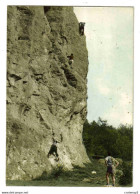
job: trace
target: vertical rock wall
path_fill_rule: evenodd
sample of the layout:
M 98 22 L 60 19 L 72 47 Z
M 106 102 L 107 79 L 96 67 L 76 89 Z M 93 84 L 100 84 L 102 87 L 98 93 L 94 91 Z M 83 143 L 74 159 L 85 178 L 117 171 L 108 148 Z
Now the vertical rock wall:
M 58 164 L 54 156 L 46 157 L 53 142 L 53 138 L 59 142 L 58 147 L 59 163 L 66 168 L 71 169 L 73 165 L 78 165 L 82 166 L 85 163 L 89 162 L 82 140 L 82 132 L 83 126 L 86 116 L 86 100 L 87 96 L 86 79 L 88 68 L 88 55 L 86 45 L 85 36 L 80 36 L 78 22 L 72 7 L 48 7 L 26 6 L 9 6 L 7 15 L 8 19 L 7 26 L 7 179 L 12 180 L 26 180 L 35 178 L 40 175 L 45 171 L 50 172 L 52 168 Z M 70 67 L 67 56 L 74 53 L 74 63 Z

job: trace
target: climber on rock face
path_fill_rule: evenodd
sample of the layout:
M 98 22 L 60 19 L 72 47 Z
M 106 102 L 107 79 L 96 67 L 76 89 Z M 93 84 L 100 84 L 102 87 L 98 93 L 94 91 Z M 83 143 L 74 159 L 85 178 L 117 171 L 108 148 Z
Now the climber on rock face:
M 53 144 L 52 144 L 48 154 L 48 159 L 50 155 L 51 155 L 55 156 L 57 161 L 59 160 L 59 157 L 57 151 L 57 143 L 59 142 L 53 139 Z
M 69 58 L 69 64 L 72 65 L 74 61 L 73 58 L 74 60 L 74 55 L 72 54 L 69 56 L 66 57 Z
M 84 30 L 85 22 L 80 22 L 79 25 L 79 31 L 80 35 L 84 35 Z

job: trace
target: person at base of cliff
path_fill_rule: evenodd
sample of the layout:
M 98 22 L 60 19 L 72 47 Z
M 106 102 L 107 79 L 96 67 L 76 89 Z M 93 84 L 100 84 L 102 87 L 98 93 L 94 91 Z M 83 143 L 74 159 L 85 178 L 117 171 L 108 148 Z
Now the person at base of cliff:
M 109 177 L 111 174 L 112 180 L 112 186 L 115 186 L 115 169 L 119 164 L 119 162 L 111 156 L 110 152 L 108 152 L 108 155 L 105 159 L 105 164 L 107 167 L 106 177 L 107 185 L 109 185 Z
M 79 25 L 79 31 L 80 35 L 84 35 L 84 30 L 85 22 L 80 22 Z
M 74 55 L 72 54 L 69 56 L 66 57 L 69 58 L 69 65 L 71 65 L 71 68 L 74 61 Z
M 56 161 L 60 160 L 59 159 L 59 157 L 57 151 L 57 143 L 59 142 L 53 139 L 53 144 L 52 144 L 48 154 L 48 159 L 50 155 L 52 155 L 56 157 Z

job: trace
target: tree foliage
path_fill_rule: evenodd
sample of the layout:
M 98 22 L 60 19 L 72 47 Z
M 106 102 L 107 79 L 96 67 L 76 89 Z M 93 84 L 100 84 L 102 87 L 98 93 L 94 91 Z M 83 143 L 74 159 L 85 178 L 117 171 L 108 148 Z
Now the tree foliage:
M 119 184 L 122 185 L 127 185 L 132 183 L 132 163 L 124 162 L 123 161 L 122 169 L 123 173 L 120 177 L 119 180 Z
M 99 118 L 97 122 L 93 121 L 94 122 L 90 123 L 86 120 L 83 130 L 83 138 L 84 144 L 86 148 L 87 152 L 89 156 L 100 155 L 106 156 L 109 150 L 110 153 L 111 151 L 112 156 L 121 158 L 125 160 L 132 160 L 133 146 L 133 127 L 128 125 L 121 125 L 117 128 L 114 127 L 110 125 L 108 125 L 107 121 L 100 118 Z

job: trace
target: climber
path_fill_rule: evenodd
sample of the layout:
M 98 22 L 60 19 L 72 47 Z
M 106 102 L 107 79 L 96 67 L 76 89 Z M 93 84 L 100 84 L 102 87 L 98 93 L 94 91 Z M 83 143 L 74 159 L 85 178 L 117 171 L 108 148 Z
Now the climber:
M 80 35 L 84 35 L 84 30 L 85 22 L 80 22 L 79 25 L 79 31 Z
M 74 55 L 72 54 L 69 56 L 66 57 L 69 58 L 69 64 L 72 65 L 74 61 L 73 58 L 74 60 Z
M 109 175 L 111 175 L 113 184 L 111 185 L 114 186 L 115 186 L 115 169 L 119 164 L 119 162 L 111 156 L 111 155 L 108 151 L 108 155 L 105 159 L 105 164 L 107 167 L 106 177 L 107 183 L 107 187 L 109 184 Z
M 44 13 L 46 14 L 51 8 L 51 6 L 44 6 Z
M 59 142 L 53 139 L 53 144 L 52 144 L 48 154 L 48 159 L 50 155 L 51 155 L 55 156 L 57 161 L 59 160 L 59 157 L 57 151 L 57 143 L 59 143 Z

